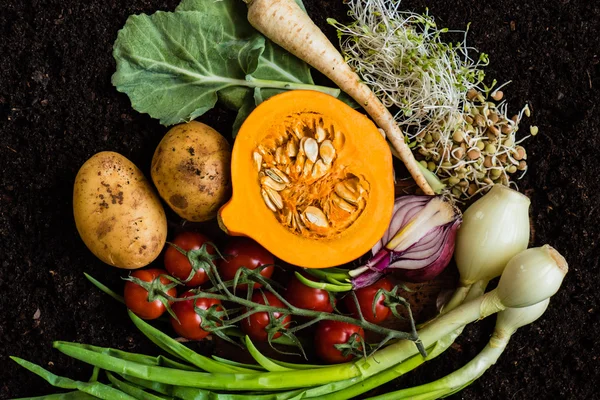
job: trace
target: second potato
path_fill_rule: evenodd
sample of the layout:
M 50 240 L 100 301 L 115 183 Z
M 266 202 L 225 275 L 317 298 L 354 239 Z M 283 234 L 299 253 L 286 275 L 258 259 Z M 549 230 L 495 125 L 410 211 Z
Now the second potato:
M 169 130 L 158 146 L 153 157 L 151 171 L 152 179 L 160 195 L 178 215 L 189 221 L 198 222 L 209 220 L 215 217 L 220 206 L 227 201 L 231 193 L 230 174 L 231 148 L 226 139 L 215 130 L 208 126 L 196 121 L 178 125 Z

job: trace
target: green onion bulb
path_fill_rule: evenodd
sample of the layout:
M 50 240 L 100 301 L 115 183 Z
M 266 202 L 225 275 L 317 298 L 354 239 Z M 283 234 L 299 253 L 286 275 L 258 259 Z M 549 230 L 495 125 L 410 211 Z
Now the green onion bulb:
M 456 236 L 455 258 L 463 285 L 470 285 L 480 280 L 490 280 L 500 275 L 508 261 L 514 256 L 527 248 L 530 232 L 528 212 L 530 201 L 526 196 L 505 186 L 495 184 L 489 192 L 470 206 L 463 215 L 463 222 Z
M 557 292 L 568 270 L 568 266 L 565 258 L 549 245 L 545 245 L 541 247 L 527 249 L 512 258 L 505 267 L 499 282 L 497 289 L 498 298 L 504 306 L 516 308 L 529 306 L 545 300 Z
M 532 323 L 541 317 L 548 307 L 550 299 L 549 298 L 530 306 L 518 308 L 507 308 L 504 310 L 499 312 L 497 316 L 496 330 L 500 329 L 510 335 L 521 327 Z

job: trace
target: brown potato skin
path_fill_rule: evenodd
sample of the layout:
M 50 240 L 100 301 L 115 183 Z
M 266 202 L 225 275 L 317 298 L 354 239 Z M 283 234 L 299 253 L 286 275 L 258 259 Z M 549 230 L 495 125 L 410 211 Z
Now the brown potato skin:
M 152 179 L 160 195 L 169 206 L 181 217 L 189 221 L 198 222 L 209 220 L 215 217 L 219 209 L 229 198 L 231 194 L 230 166 L 231 160 L 231 148 L 226 139 L 215 130 L 209 126 L 196 121 L 178 125 L 170 129 L 159 144 L 154 154 L 151 169 Z
M 107 264 L 124 269 L 136 269 L 146 266 L 159 256 L 166 241 L 167 227 L 165 212 L 159 199 L 149 182 L 135 165 L 125 157 L 115 152 L 100 152 L 88 159 L 79 170 L 74 183 L 73 202 L 74 216 L 77 229 L 86 246 L 100 259 Z

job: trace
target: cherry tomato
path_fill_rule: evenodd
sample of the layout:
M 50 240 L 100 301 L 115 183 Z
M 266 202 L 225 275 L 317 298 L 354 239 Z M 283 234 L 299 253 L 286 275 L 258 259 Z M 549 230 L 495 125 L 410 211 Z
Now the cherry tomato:
M 376 324 L 383 322 L 389 315 L 391 311 L 388 307 L 384 305 L 384 296 L 382 293 L 377 300 L 375 308 L 375 314 L 373 314 L 373 301 L 379 289 L 383 289 L 390 292 L 393 288 L 393 285 L 390 280 L 386 278 L 383 278 L 371 285 L 358 289 L 354 291 L 357 297 L 363 317 L 369 322 Z M 357 318 L 359 317 L 355 303 L 352 295 L 347 295 L 344 300 L 347 309 Z
M 294 276 L 288 284 L 285 295 L 285 299 L 291 304 L 299 308 L 331 313 L 333 311 L 333 307 L 329 297 L 329 293 L 325 290 L 312 288 L 304 284 Z M 310 280 L 314 280 L 311 276 L 303 275 Z
M 194 306 L 194 301 L 197 308 L 207 310 L 214 305 L 219 305 L 218 309 L 222 311 L 221 303 L 219 299 L 203 298 L 197 298 L 184 301 L 177 301 L 172 304 L 171 308 L 179 320 L 179 322 L 173 317 L 170 318 L 173 329 L 180 335 L 185 338 L 192 340 L 200 340 L 206 337 L 210 333 L 201 328 L 202 317 L 196 313 Z M 196 295 L 194 292 L 189 291 L 182 294 L 179 298 L 184 298 Z
M 164 261 L 166 270 L 173 276 L 182 281 L 188 279 L 192 270 L 192 267 L 186 255 L 182 254 L 174 246 L 168 246 L 165 255 Z M 187 251 L 200 249 L 209 239 L 200 233 L 192 232 L 184 232 L 177 235 L 172 242 L 174 244 L 184 250 Z M 199 269 L 185 285 L 192 287 L 198 286 L 208 281 L 208 277 L 203 268 Z M 206 249 L 209 254 L 216 254 L 213 246 L 207 245 Z
M 272 322 L 268 312 L 257 312 L 246 318 L 241 321 L 241 329 L 252 339 L 258 341 L 268 341 L 268 332 L 264 329 Z M 252 301 L 259 304 L 266 304 L 265 296 L 269 305 L 280 308 L 285 308 L 285 306 L 276 296 L 269 292 L 256 291 L 252 297 Z M 284 327 L 287 327 L 291 321 L 291 316 L 287 315 L 281 319 L 283 315 L 279 312 L 274 312 L 273 315 L 275 319 L 279 320 Z M 282 333 L 278 332 L 272 337 L 275 338 L 280 337 Z
M 218 269 L 222 279 L 225 281 L 234 279 L 235 275 L 239 268 L 244 267 L 252 270 L 264 265 L 271 265 L 261 270 L 261 275 L 267 278 L 271 277 L 273 273 L 274 256 L 252 239 L 242 237 L 231 238 L 222 252 L 225 258 L 218 261 Z M 239 284 L 236 289 L 247 290 L 247 284 Z M 263 285 L 256 283 L 253 288 L 258 288 Z
M 322 320 L 318 325 L 315 334 L 315 348 L 318 356 L 324 361 L 330 363 L 340 363 L 349 361 L 354 357 L 353 353 L 343 356 L 341 351 L 333 345 L 347 343 L 353 334 L 357 333 L 362 338 L 364 338 L 364 330 L 359 326 L 343 322 L 328 320 Z
M 151 302 L 147 301 L 148 295 L 148 291 L 141 286 L 128 280 L 125 284 L 124 293 L 125 304 L 129 309 L 141 318 L 149 320 L 158 318 L 167 310 L 161 301 L 157 299 Z M 167 275 L 167 271 L 160 269 L 148 269 L 144 270 L 137 270 L 132 273 L 131 276 L 146 282 L 150 282 L 162 275 Z M 177 296 L 176 288 L 172 288 L 167 291 L 167 294 L 173 297 Z M 164 284 L 168 284 L 171 282 L 166 278 L 161 276 L 160 281 Z

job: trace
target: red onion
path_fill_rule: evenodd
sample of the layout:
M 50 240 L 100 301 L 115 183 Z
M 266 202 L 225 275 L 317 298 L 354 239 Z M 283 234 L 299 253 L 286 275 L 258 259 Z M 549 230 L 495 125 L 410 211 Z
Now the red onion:
M 456 233 L 462 221 L 461 212 L 441 196 L 414 196 L 402 196 L 396 200 L 390 226 L 382 238 L 373 248 L 373 256 L 365 265 L 350 272 L 354 289 L 370 285 L 392 270 L 402 279 L 409 282 L 422 282 L 430 280 L 437 276 L 449 263 L 453 255 Z

